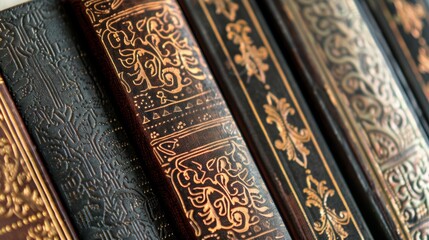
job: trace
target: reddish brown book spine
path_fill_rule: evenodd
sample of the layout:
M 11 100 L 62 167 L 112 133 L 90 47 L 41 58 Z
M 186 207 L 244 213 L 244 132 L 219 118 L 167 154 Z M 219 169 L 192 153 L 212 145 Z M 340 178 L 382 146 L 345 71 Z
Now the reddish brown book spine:
M 76 239 L 75 234 L 52 186 L 45 172 L 39 156 L 36 151 L 35 147 L 29 137 L 1 76 L 0 77 L 0 239 Z
M 183 238 L 218 239 L 289 238 L 289 235 L 240 133 L 212 76 L 176 1 L 169 0 L 143 1 L 122 0 L 118 1 L 74 1 L 82 25 L 106 75 L 111 89 L 129 127 L 129 131 L 152 176 L 159 188 Z

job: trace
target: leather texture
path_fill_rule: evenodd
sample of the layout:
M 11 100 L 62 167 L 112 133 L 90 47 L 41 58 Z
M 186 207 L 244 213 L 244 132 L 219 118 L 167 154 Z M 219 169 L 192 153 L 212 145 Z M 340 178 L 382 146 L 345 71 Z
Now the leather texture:
M 301 84 L 313 106 L 314 112 L 320 116 L 320 120 L 331 147 L 342 160 L 338 161 L 349 180 L 350 186 L 364 215 L 375 238 L 386 239 L 425 239 L 428 235 L 428 206 L 426 202 L 426 194 L 428 190 L 429 142 L 424 128 L 425 124 L 403 86 L 404 80 L 401 72 L 383 40 L 379 36 L 371 18 L 361 1 L 349 0 L 278 0 L 258 2 L 265 7 L 267 17 L 274 20 L 280 43 L 284 45 L 284 55 L 292 60 L 296 66 L 295 73 L 304 79 Z
M 408 84 L 412 90 L 415 97 L 419 104 L 419 108 L 423 111 L 423 115 L 429 122 L 429 42 L 429 2 L 422 0 L 398 0 L 390 1 L 382 0 L 378 1 L 370 0 L 366 0 L 369 7 L 381 30 L 404 74 Z
M 88 42 L 93 44 L 93 48 L 116 96 L 116 101 L 123 111 L 123 115 L 128 121 L 129 131 L 153 176 L 157 178 L 159 188 L 163 190 L 163 195 L 183 239 L 290 239 L 289 235 L 247 147 L 204 59 L 181 10 L 175 0 L 158 0 L 80 1 L 73 1 L 77 11 L 77 17 L 82 20 L 81 24 L 88 36 Z
M 258 163 L 270 190 L 294 239 L 356 239 L 371 238 L 369 231 L 343 179 L 327 146 L 314 121 L 290 71 L 263 18 L 254 1 L 242 0 L 220 1 L 184 0 L 182 6 L 206 56 L 232 111 L 255 158 Z
M 44 167 L 34 145 L 28 135 L 21 119 L 5 85 L 2 77 L 0 75 L 0 239 L 76 239 L 76 236 L 67 216 L 64 211 L 49 178 L 46 174 Z
M 62 4 L 53 1 L 36 1 L 13 8 L 0 13 L 0 69 L 31 135 L 41 154 L 51 177 L 81 239 L 173 239 L 173 233 L 156 196 L 152 189 L 141 165 L 142 160 L 137 157 L 121 124 L 118 120 L 109 97 L 101 84 L 102 78 L 98 78 L 85 49 L 81 43 L 81 33 L 73 25 Z

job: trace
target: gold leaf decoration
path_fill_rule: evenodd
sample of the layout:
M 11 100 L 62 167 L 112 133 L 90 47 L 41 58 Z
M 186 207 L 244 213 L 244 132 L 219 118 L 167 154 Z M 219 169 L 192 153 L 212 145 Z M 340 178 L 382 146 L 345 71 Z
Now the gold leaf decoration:
M 319 235 L 326 234 L 328 239 L 332 240 L 337 239 L 344 239 L 348 237 L 348 233 L 344 230 L 343 226 L 348 224 L 350 221 L 350 214 L 346 211 L 341 211 L 338 215 L 335 209 L 331 209 L 328 205 L 328 198 L 334 196 L 335 192 L 334 190 L 330 189 L 326 186 L 326 181 L 318 181 L 311 175 L 307 175 L 307 188 L 304 189 L 304 193 L 307 194 L 306 206 L 311 207 L 316 207 L 319 209 L 320 217 L 319 221 L 315 221 L 313 225 L 315 230 L 317 231 Z
M 403 0 L 394 0 L 394 4 L 397 11 L 398 20 L 402 25 L 405 31 L 406 32 L 416 38 L 420 37 L 424 25 L 423 20 L 425 17 L 425 11 L 423 6 L 417 3 L 415 4 L 410 3 Z
M 267 98 L 267 102 L 264 106 L 265 111 L 268 116 L 267 116 L 266 120 L 269 125 L 275 123 L 279 132 L 280 139 L 275 141 L 275 146 L 278 150 L 287 151 L 288 160 L 294 161 L 304 168 L 307 168 L 307 157 L 310 152 L 303 144 L 310 140 L 310 132 L 306 129 L 302 129 L 300 130 L 295 126 L 289 123 L 288 116 L 295 114 L 295 109 L 287 102 L 285 98 L 278 99 L 274 94 L 268 92 Z
M 229 19 L 229 20 L 234 21 L 236 16 L 236 11 L 239 9 L 238 4 L 234 3 L 232 0 L 205 0 L 206 3 L 211 4 L 215 4 L 216 8 L 216 14 L 222 14 Z
M 235 55 L 234 60 L 237 64 L 245 67 L 247 71 L 247 75 L 250 79 L 250 77 L 254 76 L 261 82 L 265 84 L 266 80 L 265 72 L 269 69 L 269 65 L 263 62 L 268 56 L 267 48 L 263 47 L 258 48 L 254 45 L 252 40 L 249 36 L 251 29 L 246 21 L 242 20 L 238 20 L 238 21 L 234 23 L 230 23 L 226 26 L 227 36 L 228 39 L 233 41 L 234 44 L 239 45 L 239 50 L 241 54 Z

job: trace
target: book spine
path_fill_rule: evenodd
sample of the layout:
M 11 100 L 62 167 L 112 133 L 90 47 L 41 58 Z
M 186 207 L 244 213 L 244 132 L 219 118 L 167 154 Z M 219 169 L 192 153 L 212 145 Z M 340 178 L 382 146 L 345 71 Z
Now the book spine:
M 401 86 L 401 73 L 389 59 L 386 50 L 374 31 L 359 1 L 349 0 L 326 1 L 322 0 L 277 0 L 268 2 L 261 2 L 276 24 L 280 39 L 285 46 L 285 55 L 293 59 L 298 68 L 296 73 L 303 76 L 302 86 L 306 91 L 324 122 L 326 135 L 330 137 L 331 147 L 345 158 L 341 162 L 345 167 L 348 177 L 352 180 L 361 201 L 369 206 L 366 217 L 375 235 L 383 234 L 385 238 L 392 239 L 407 238 L 414 239 L 427 235 L 428 214 L 425 193 L 428 189 L 428 176 L 426 171 L 429 161 L 429 146 L 427 137 L 422 124 Z
M 1 76 L 0 77 L 0 193 L 0 238 L 5 239 L 40 239 L 45 238 L 56 239 L 77 239 L 74 231 L 65 213 L 41 161 L 36 149 L 28 135 L 21 119 L 12 100 Z
M 255 2 L 246 0 L 212 1 L 198 0 L 186 0 L 181 3 L 203 51 L 235 117 L 254 156 L 292 236 L 297 239 L 342 238 L 360 239 L 372 238 L 358 209 L 314 121 L 290 71 L 270 33 Z M 326 212 L 321 212 L 321 208 L 328 208 L 335 212 L 328 224 Z M 323 198 L 327 200 L 322 204 L 313 204 L 313 200 L 321 202 Z M 328 227 L 319 229 L 320 224 Z M 315 190 L 322 188 L 322 192 Z
M 102 79 L 94 69 L 79 35 L 63 6 L 55 0 L 31 2 L 0 13 L 0 70 L 31 136 L 42 156 L 46 167 L 80 238 L 87 239 L 174 239 L 173 231 L 155 193 L 152 188 L 121 124 L 106 91 L 100 83 Z
M 123 115 L 128 121 L 129 130 L 140 153 L 155 179 L 159 188 L 163 189 L 164 198 L 184 239 L 216 239 L 289 238 L 289 235 L 255 164 L 253 159 L 233 119 L 193 36 L 177 2 L 173 0 L 139 1 L 130 0 L 116 1 L 101 8 L 95 1 L 73 1 L 82 26 L 88 37 L 88 42 L 93 44 L 93 48 L 115 94 L 118 105 L 123 111 Z
M 407 81 L 411 88 L 427 121 L 429 120 L 429 23 L 429 3 L 422 0 L 413 1 L 405 0 L 384 1 L 386 0 L 374 1 L 367 0 L 367 3 L 373 15 L 384 34 L 385 38 L 389 45 L 402 69 Z

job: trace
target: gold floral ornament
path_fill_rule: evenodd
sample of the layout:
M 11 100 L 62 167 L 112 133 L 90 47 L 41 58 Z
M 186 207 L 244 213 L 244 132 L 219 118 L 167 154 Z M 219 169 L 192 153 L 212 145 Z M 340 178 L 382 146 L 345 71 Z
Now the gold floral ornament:
M 26 168 L 23 169 L 20 167 L 23 161 L 16 146 L 10 142 L 7 138 L 0 138 L 0 157 L 2 161 L 0 163 L 0 184 L 0 217 L 6 217 L 16 216 L 22 218 L 26 217 L 32 209 L 38 211 L 43 209 L 43 202 L 36 190 L 31 189 L 30 184 L 33 182 L 30 174 Z M 4 132 L 6 128 L 0 123 L 0 127 Z
M 279 132 L 280 139 L 275 141 L 275 147 L 279 150 L 287 152 L 288 160 L 293 160 L 301 166 L 307 169 L 307 157 L 310 152 L 303 144 L 310 140 L 310 134 L 307 129 L 303 129 L 299 130 L 296 126 L 293 125 L 288 122 L 288 116 L 295 115 L 295 109 L 287 102 L 285 98 L 278 99 L 274 94 L 268 92 L 267 98 L 267 102 L 264 106 L 265 111 L 268 116 L 267 116 L 266 120 L 269 125 L 275 123 Z
M 338 215 L 335 210 L 336 209 L 331 209 L 328 205 L 328 199 L 335 194 L 335 190 L 329 189 L 326 185 L 326 181 L 317 181 L 311 174 L 310 176 L 310 171 L 307 171 L 308 175 L 306 180 L 307 184 L 307 188 L 304 189 L 304 193 L 307 194 L 306 207 L 318 207 L 320 215 L 320 220 L 314 222 L 313 227 L 317 231 L 319 235 L 326 234 L 328 239 L 332 240 L 337 239 L 344 239 L 348 237 L 348 233 L 344 230 L 343 226 L 348 224 L 350 221 L 350 214 L 346 211 L 341 211 Z
M 231 21 L 234 21 L 236 16 L 236 11 L 239 9 L 238 4 L 235 3 L 231 0 L 205 0 L 206 3 L 211 4 L 215 4 L 216 8 L 216 14 L 222 14 L 226 17 Z
M 247 35 L 252 31 L 245 20 L 239 20 L 235 23 L 230 23 L 226 26 L 227 36 L 228 39 L 233 41 L 234 44 L 239 45 L 239 51 L 242 53 L 235 55 L 234 59 L 236 63 L 246 68 L 248 78 L 254 76 L 261 82 L 265 84 L 266 80 L 265 71 L 269 70 L 269 65 L 263 62 L 268 57 L 268 53 L 265 47 L 257 47 L 253 45 L 253 40 Z
M 410 3 L 403 0 L 396 0 L 393 2 L 397 11 L 398 21 L 403 25 L 404 31 L 411 35 L 415 38 L 420 38 L 422 31 L 424 25 L 423 20 L 425 17 L 425 11 L 423 6 L 417 3 L 415 4 Z

